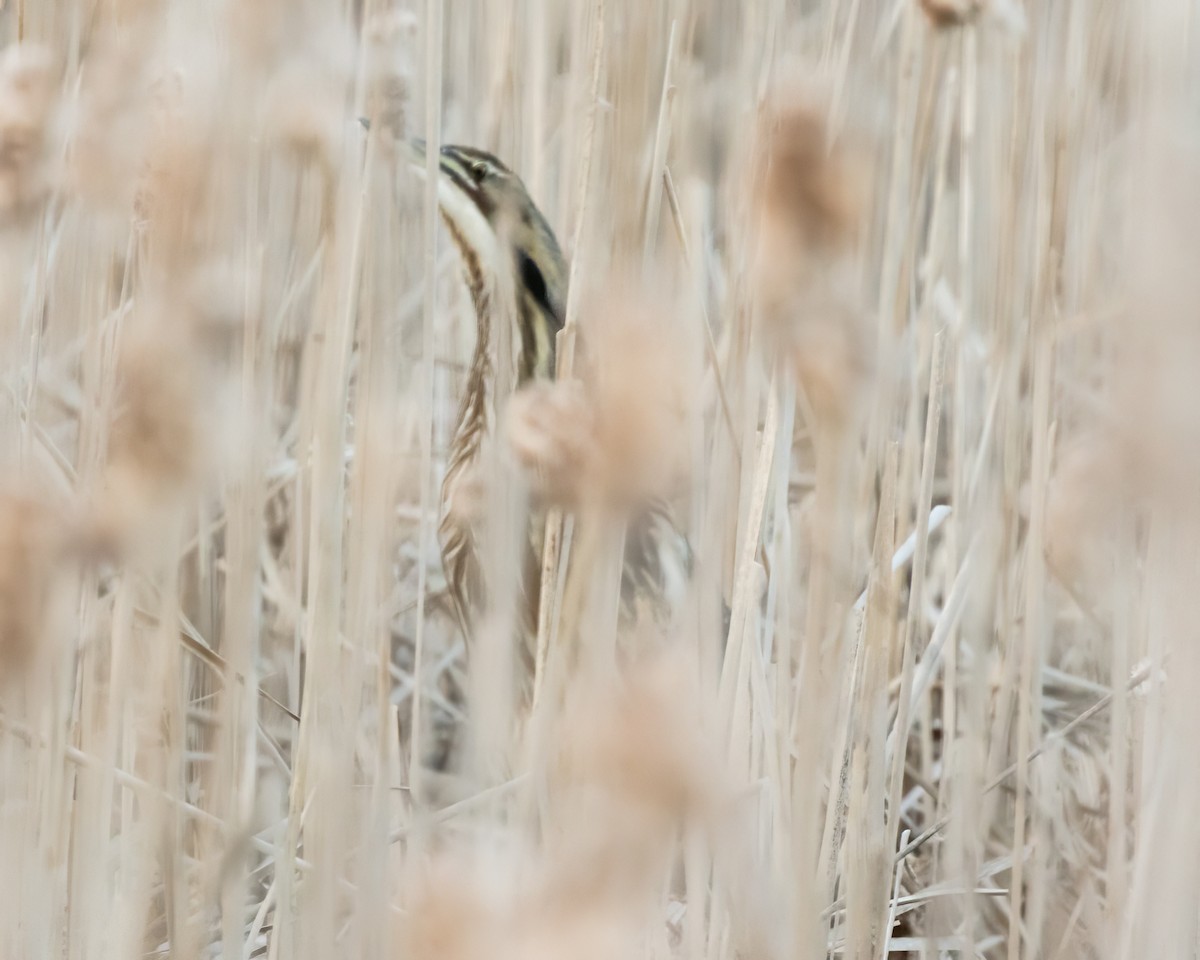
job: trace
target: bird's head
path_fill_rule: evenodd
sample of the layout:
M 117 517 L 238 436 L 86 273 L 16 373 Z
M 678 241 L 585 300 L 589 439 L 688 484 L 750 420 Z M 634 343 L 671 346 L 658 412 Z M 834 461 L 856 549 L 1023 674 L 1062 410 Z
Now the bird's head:
M 567 284 L 567 268 L 553 231 L 535 204 L 521 179 L 494 155 L 468 146 L 446 145 L 441 148 L 438 160 L 439 181 L 438 194 L 440 209 L 465 260 L 494 277 L 511 276 L 522 338 L 520 370 L 522 379 L 553 376 L 555 335 L 563 327 Z M 425 170 L 425 143 L 417 139 L 411 142 L 414 168 Z

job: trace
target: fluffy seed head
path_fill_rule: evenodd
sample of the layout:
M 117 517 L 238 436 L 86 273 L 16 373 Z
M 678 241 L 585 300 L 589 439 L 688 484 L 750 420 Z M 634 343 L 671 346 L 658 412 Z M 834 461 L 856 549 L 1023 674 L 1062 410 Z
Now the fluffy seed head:
M 1117 390 L 1114 408 L 1122 461 L 1134 492 L 1183 507 L 1194 503 L 1195 480 L 1200 474 L 1200 422 L 1195 413 L 1195 372 L 1200 362 L 1200 330 L 1195 321 L 1195 305 L 1200 294 L 1200 280 L 1194 266 L 1200 250 L 1193 228 L 1200 210 L 1200 148 L 1171 131 L 1151 128 L 1139 149 L 1145 150 L 1128 200 L 1130 224 L 1124 268 L 1127 279 L 1127 306 L 1121 319 L 1121 354 L 1114 378 Z
M 0 494 L 0 667 L 6 677 L 26 667 L 31 661 L 43 638 L 45 621 L 54 581 L 63 558 L 64 532 L 60 514 L 44 501 L 27 493 L 7 491 Z
M 865 315 L 848 293 L 825 287 L 816 287 L 794 303 L 796 315 L 786 334 L 785 349 L 805 399 L 819 422 L 840 428 L 850 422 L 858 410 L 871 370 L 871 364 Z
M 408 104 L 412 87 L 412 49 L 417 32 L 416 17 L 408 10 L 390 10 L 374 16 L 367 26 L 367 53 L 368 75 L 367 112 L 373 129 L 381 130 L 398 139 L 406 136 Z
M 754 187 L 763 227 L 769 233 L 759 245 L 783 244 L 794 252 L 803 252 L 810 258 L 842 254 L 853 242 L 860 230 L 866 195 L 866 169 L 862 157 L 844 142 L 834 142 L 826 118 L 826 105 L 814 95 L 779 95 L 764 116 L 759 133 Z
M 513 935 L 511 928 L 511 904 L 487 881 L 489 872 L 470 868 L 448 856 L 436 860 L 417 890 L 405 929 L 406 955 L 422 960 L 474 960 L 495 955 Z
M 582 381 L 531 384 L 517 393 L 508 404 L 508 440 L 519 465 L 527 471 L 535 494 L 563 506 L 577 507 L 586 501 L 626 507 L 677 493 L 684 479 L 688 461 L 688 423 L 692 398 L 690 371 L 679 340 L 680 329 L 668 300 L 620 292 L 597 298 L 597 307 L 589 317 L 580 364 Z
M 201 386 L 193 344 L 182 332 L 173 336 L 160 329 L 134 332 L 123 349 L 118 368 L 118 396 L 101 499 L 95 512 L 93 538 L 97 549 L 105 553 L 121 553 L 142 534 L 154 528 L 158 519 L 190 490 L 199 473 L 204 439 L 199 413 Z
M 156 123 L 144 157 L 133 200 L 135 214 L 143 223 L 156 261 L 169 272 L 178 273 L 187 267 L 199 248 L 205 214 L 211 212 L 214 139 L 217 135 L 216 129 L 193 111 L 175 110 L 165 104 L 155 115 Z
M 594 472 L 599 457 L 592 408 L 580 382 L 572 380 L 552 383 L 534 382 L 521 389 L 510 400 L 507 410 L 508 438 L 514 457 L 530 479 L 535 496 L 550 503 L 570 507 L 577 506 Z
M 336 168 L 344 125 L 344 112 L 338 89 L 318 74 L 314 76 L 313 66 L 305 61 L 286 65 L 273 80 L 268 91 L 266 111 L 269 139 L 301 160 L 315 163 L 324 170 L 331 171 Z
M 599 842 L 613 859 L 612 869 L 619 873 L 631 865 L 644 864 L 644 858 L 686 818 L 704 814 L 713 794 L 713 769 L 701 740 L 702 717 L 688 681 L 689 669 L 669 652 L 632 664 L 621 683 L 592 682 L 574 690 L 562 727 L 554 780 L 567 800 L 564 809 L 573 835 L 582 845 Z
M 861 152 L 844 143 L 831 141 L 824 105 L 814 95 L 779 94 L 766 114 L 757 145 L 756 167 L 760 174 L 754 189 L 758 225 L 754 270 L 764 348 L 770 357 L 786 357 L 816 416 L 826 423 L 843 426 L 856 408 L 867 371 L 869 353 L 865 317 L 854 296 L 852 252 L 865 212 L 867 168 Z
M 1112 445 L 1093 438 L 1075 443 L 1063 451 L 1047 488 L 1045 512 L 1045 552 L 1049 568 L 1069 589 L 1094 597 L 1111 558 L 1108 548 L 1119 501 L 1120 464 Z
M 594 412 L 600 472 L 608 496 L 620 503 L 637 503 L 656 497 L 671 497 L 681 487 L 688 467 L 689 417 L 696 390 L 685 348 L 687 331 L 669 298 L 628 287 L 598 301 L 587 325 L 583 374 Z
M 12 45 L 0 57 L 0 218 L 19 219 L 31 213 L 47 196 L 53 184 L 49 135 L 56 107 L 57 83 L 50 54 L 42 48 L 29 45 Z
M 964 25 L 975 20 L 983 10 L 984 5 L 983 0 L 919 0 L 922 9 L 935 27 L 942 28 L 950 28 Z
M 599 960 L 632 955 L 636 930 L 627 911 L 609 901 L 599 900 L 561 871 L 553 850 L 536 851 L 541 855 L 531 859 L 503 848 L 483 854 L 476 852 L 469 860 L 445 854 L 437 859 L 421 883 L 407 913 L 404 935 L 405 955 L 421 960 L 552 960 L 566 955 L 583 960 Z M 589 863 L 573 863 L 571 872 L 589 874 Z
M 183 83 L 178 70 L 154 69 L 154 64 L 145 55 L 145 49 L 152 49 L 156 38 L 153 17 L 148 14 L 115 28 L 111 22 L 98 33 L 83 64 L 85 79 L 73 128 L 69 161 L 69 187 L 93 207 L 125 218 L 137 194 L 151 141 L 169 133 L 179 111 Z

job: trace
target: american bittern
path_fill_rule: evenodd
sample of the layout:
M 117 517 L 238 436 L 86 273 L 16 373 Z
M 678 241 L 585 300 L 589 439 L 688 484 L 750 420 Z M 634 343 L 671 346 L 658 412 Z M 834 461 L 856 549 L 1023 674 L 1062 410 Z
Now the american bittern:
M 446 579 L 465 631 L 481 604 L 481 574 L 474 533 L 458 512 L 448 508 L 457 486 L 477 462 L 483 440 L 494 421 L 496 385 L 495 328 L 506 312 L 500 298 L 510 296 L 514 328 L 516 386 L 556 376 L 556 336 L 563 327 L 568 271 L 556 237 L 518 176 L 491 154 L 471 147 L 447 145 L 440 148 L 438 196 L 442 217 L 459 252 L 477 320 L 477 340 L 451 446 L 442 491 L 443 517 L 439 528 Z M 646 509 L 628 530 L 622 579 L 621 611 L 626 622 L 647 607 L 660 615 L 676 605 L 690 565 L 690 551 L 660 503 Z M 545 518 L 536 515 L 531 525 L 523 586 L 530 602 L 523 606 L 527 642 L 535 623 L 540 583 L 538 570 Z M 414 162 L 424 163 L 424 143 L 413 141 Z

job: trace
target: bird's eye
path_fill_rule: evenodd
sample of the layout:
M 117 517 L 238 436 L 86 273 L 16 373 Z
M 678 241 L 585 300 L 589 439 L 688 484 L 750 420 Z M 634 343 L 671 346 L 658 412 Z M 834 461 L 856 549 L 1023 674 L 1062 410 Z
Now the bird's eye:
M 491 172 L 490 166 L 486 162 L 480 161 L 476 161 L 470 164 L 470 171 L 474 180 L 478 183 L 486 179 Z

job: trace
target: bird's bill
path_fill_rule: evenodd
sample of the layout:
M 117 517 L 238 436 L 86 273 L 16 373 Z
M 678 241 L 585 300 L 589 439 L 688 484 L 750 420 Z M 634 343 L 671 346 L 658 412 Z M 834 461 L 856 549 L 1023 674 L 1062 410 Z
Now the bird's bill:
M 401 148 L 409 163 L 411 169 L 423 176 L 427 173 L 427 143 L 423 138 L 415 137 L 410 137 L 401 142 Z M 439 172 L 445 176 L 450 176 L 452 166 L 456 169 L 456 165 L 451 163 L 451 159 L 445 152 L 439 152 Z
M 400 139 L 398 142 L 402 155 L 406 158 L 411 169 L 421 175 L 426 174 L 426 142 L 423 138 L 415 137 Z M 359 116 L 358 121 L 365 131 L 371 130 L 371 122 L 369 118 Z
M 491 201 L 473 180 L 454 152 L 443 149 L 438 156 L 437 199 L 443 218 L 455 228 L 458 245 L 468 244 L 473 252 L 473 258 L 486 263 L 493 273 L 507 262 L 501 255 L 501 249 L 494 229 L 489 220 Z M 428 175 L 426 141 L 416 137 L 407 139 L 398 144 L 408 160 L 408 166 L 424 180 Z
M 426 141 L 422 138 L 406 138 L 400 145 L 411 166 L 423 175 L 426 171 Z

